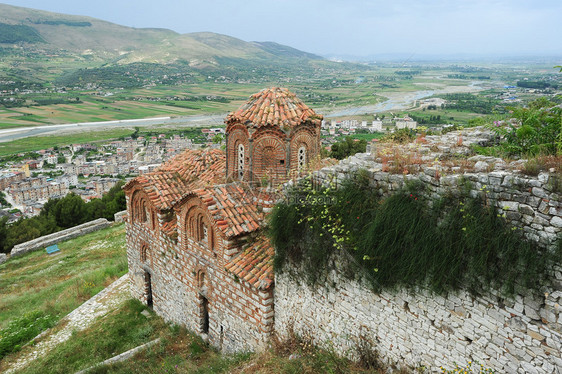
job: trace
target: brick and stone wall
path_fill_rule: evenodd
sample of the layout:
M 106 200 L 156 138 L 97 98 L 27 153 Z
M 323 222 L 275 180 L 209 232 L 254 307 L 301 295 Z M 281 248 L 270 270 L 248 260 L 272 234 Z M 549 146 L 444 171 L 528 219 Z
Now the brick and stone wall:
M 153 310 L 166 320 L 182 325 L 206 338 L 210 343 L 225 352 L 236 352 L 261 350 L 265 348 L 273 328 L 272 297 L 272 290 L 265 292 L 258 290 L 242 280 L 238 279 L 224 269 L 225 261 L 240 250 L 241 243 L 227 240 L 219 234 L 217 228 L 208 220 L 204 221 L 209 225 L 208 240 L 213 236 L 214 242 L 212 246 L 195 238 L 187 229 L 188 218 L 185 214 L 196 214 L 203 209 L 202 201 L 192 201 L 185 205 L 176 217 L 179 233 L 177 242 L 160 229 L 170 217 L 165 214 L 159 214 L 154 229 L 149 220 L 142 221 L 131 216 L 127 220 L 127 252 L 132 296 L 147 304 L 150 292 Z M 207 308 L 208 328 L 205 333 L 204 309 Z M 130 200 L 126 198 L 131 212 Z
M 11 251 L 9 255 L 13 257 L 22 255 L 29 252 L 39 250 L 51 245 L 68 240 L 105 228 L 109 226 L 110 222 L 106 218 L 101 218 L 96 220 L 85 223 L 84 224 L 44 236 L 16 245 Z

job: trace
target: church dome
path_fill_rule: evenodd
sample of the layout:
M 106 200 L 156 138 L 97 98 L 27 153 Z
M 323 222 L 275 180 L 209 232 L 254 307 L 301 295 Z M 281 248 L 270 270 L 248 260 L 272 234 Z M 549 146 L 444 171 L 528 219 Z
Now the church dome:
M 317 114 L 302 101 L 296 97 L 297 96 L 286 88 L 275 87 L 264 89 L 250 97 L 249 101 L 244 104 L 237 110 L 229 114 L 225 121 L 228 124 L 240 123 L 254 128 L 258 128 L 266 126 L 277 126 L 286 131 L 292 129 L 305 122 L 309 122 L 316 126 L 320 126 L 323 117 Z

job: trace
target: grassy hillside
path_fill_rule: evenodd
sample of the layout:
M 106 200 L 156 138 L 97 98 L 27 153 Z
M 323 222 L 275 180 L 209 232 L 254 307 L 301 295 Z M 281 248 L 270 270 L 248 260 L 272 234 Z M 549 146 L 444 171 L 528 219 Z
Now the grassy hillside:
M 245 353 L 230 355 L 222 355 L 203 342 L 201 338 L 176 325 L 168 325 L 159 317 L 135 300 L 129 300 L 120 308 L 98 320 L 93 326 L 79 333 L 30 365 L 19 374 L 71 373 L 90 367 L 111 357 L 157 338 L 161 339 L 160 343 L 148 350 L 140 353 L 130 360 L 110 366 L 96 368 L 91 373 L 261 373 L 265 374 L 292 373 L 385 373 L 374 361 L 370 363 L 355 364 L 328 351 L 315 348 L 310 342 L 296 337 L 287 341 L 277 344 L 270 350 L 261 354 Z
M 345 373 L 379 373 L 379 370 L 368 370 L 328 352 L 315 348 L 311 343 L 296 337 L 277 345 L 271 350 L 262 354 L 222 355 L 205 344 L 199 337 L 177 326 L 167 324 L 159 317 L 135 300 L 130 300 L 116 310 L 102 317 L 90 327 L 62 343 L 19 373 L 70 373 L 89 367 L 118 354 L 159 337 L 162 342 L 151 350 L 138 354 L 134 359 L 106 368 L 95 369 L 94 373 L 188 373 L 249 373 L 322 373 L 326 372 Z M 0 266 L 0 287 L 2 294 L 0 301 L 0 343 L 2 343 L 2 330 L 8 326 L 10 321 L 21 320 L 21 316 L 33 316 L 37 321 L 48 320 L 43 328 L 53 326 L 57 321 L 126 272 L 124 225 L 117 225 L 59 244 L 61 252 L 55 255 L 48 255 L 43 251 L 37 251 L 11 260 Z M 8 359 L 14 358 L 15 353 L 8 353 Z M 32 338 L 40 331 L 35 331 L 28 339 Z M 2 367 L 0 355 L 0 372 Z
M 2 293 L 0 300 L 0 330 L 8 325 L 10 321 L 27 313 L 40 312 L 53 315 L 60 319 L 127 271 L 124 225 L 118 225 L 58 244 L 61 252 L 49 256 L 43 251 L 37 251 L 10 260 L 0 266 L 0 289 Z
M 29 26 L 21 25 L 12 25 L 8 24 L 0 23 L 0 43 L 15 43 L 22 42 L 33 43 L 42 42 L 43 40 L 37 31 L 33 28 Z
M 216 69 L 221 67 L 216 57 L 223 57 L 279 64 L 279 57 L 287 63 L 294 63 L 298 60 L 322 59 L 320 57 L 283 46 L 246 42 L 229 36 L 206 32 L 181 35 L 171 30 L 127 27 L 89 17 L 66 15 L 31 9 L 0 4 L 0 22 L 6 30 L 0 34 L 0 48 L 4 44 L 0 54 L 12 57 L 18 56 L 24 59 L 18 63 L 8 58 L 8 65 L 19 66 L 13 72 L 23 71 L 27 65 L 33 61 L 39 66 L 54 74 L 76 70 L 81 67 L 91 67 L 102 68 L 114 65 L 126 65 L 138 62 L 169 65 L 179 63 L 183 70 L 215 67 Z M 12 47 L 16 44 L 26 43 L 26 51 Z M 47 78 L 45 75 L 34 73 L 36 78 Z M 68 66 L 60 66 L 60 59 L 65 60 Z M 42 58 L 49 55 L 50 59 Z

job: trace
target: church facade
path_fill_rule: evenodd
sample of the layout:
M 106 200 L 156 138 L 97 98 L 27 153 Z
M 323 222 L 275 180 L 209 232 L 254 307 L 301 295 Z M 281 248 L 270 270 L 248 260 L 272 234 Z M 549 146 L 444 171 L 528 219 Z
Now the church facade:
M 274 321 L 274 299 L 273 249 L 263 233 L 266 212 L 274 200 L 268 191 L 305 170 L 307 164 L 319 154 L 321 117 L 285 88 L 269 88 L 251 96 L 247 102 L 226 118 L 226 151 L 214 149 L 187 150 L 154 171 L 135 178 L 124 187 L 127 200 L 127 252 L 132 294 L 168 321 L 180 324 L 205 337 L 213 345 L 227 352 L 264 349 L 273 331 Z

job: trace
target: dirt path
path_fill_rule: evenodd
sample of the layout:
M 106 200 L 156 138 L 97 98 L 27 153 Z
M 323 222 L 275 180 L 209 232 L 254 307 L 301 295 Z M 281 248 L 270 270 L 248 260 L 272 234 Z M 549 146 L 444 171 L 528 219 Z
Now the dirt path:
M 46 331 L 45 335 L 41 336 L 38 343 L 34 346 L 28 347 L 19 355 L 15 361 L 6 363 L 2 368 L 6 374 L 14 372 L 23 368 L 35 359 L 44 355 L 59 344 L 69 339 L 74 331 L 80 331 L 87 328 L 99 317 L 115 309 L 123 302 L 129 298 L 128 275 L 127 273 L 106 288 L 77 308 L 62 319 L 56 326 L 51 329 Z

